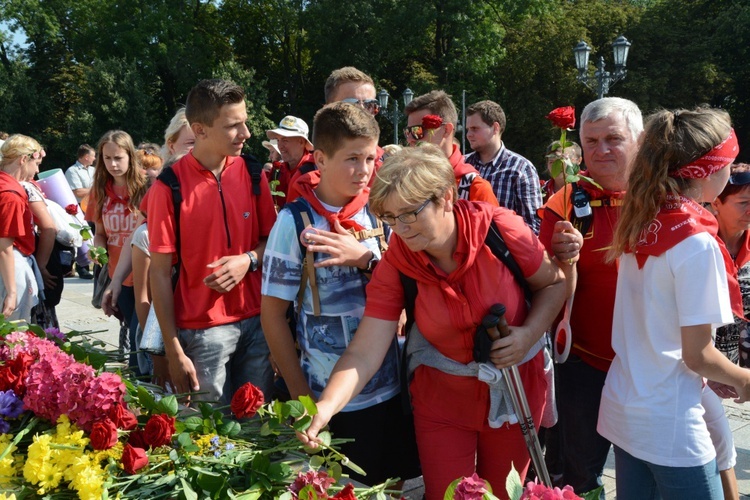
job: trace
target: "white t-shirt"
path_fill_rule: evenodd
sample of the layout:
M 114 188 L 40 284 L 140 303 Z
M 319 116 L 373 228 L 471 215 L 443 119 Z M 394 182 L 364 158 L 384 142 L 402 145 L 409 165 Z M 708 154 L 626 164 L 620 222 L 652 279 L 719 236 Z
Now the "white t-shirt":
M 620 258 L 612 333 L 612 345 L 616 354 L 607 376 L 602 395 L 597 431 L 603 436 L 633 456 L 658 465 L 677 467 L 703 466 L 716 456 L 703 416 L 704 410 L 701 404 L 703 378 L 688 368 L 682 360 L 681 327 L 708 324 L 713 328 L 733 322 L 725 270 L 719 247 L 713 237 L 706 232 L 687 238 L 660 256 L 648 258 L 643 268 L 639 270 L 633 254 L 625 254 Z
M 131 236 L 131 246 L 135 246 L 142 251 L 148 256 L 150 257 L 149 246 L 149 238 L 148 233 L 147 224 L 142 224 L 134 230 Z

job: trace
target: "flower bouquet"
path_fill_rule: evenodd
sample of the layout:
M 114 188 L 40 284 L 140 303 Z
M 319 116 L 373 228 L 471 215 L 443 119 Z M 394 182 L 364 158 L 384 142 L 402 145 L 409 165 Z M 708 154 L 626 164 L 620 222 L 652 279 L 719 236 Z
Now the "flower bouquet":
M 335 445 L 345 441 L 322 432 L 323 445 L 311 456 L 294 434 L 308 427 L 317 408 L 309 396 L 295 401 L 265 403 L 261 392 L 249 382 L 236 392 L 228 408 L 201 402 L 197 409 L 181 408 L 175 395 L 164 396 L 152 387 L 104 370 L 108 356 L 85 342 L 75 342 L 53 330 L 46 332 L 34 325 L 27 327 L 0 320 L 0 492 L 0 500 L 30 498 L 78 498 L 82 499 L 131 498 L 231 498 L 251 500 L 266 498 L 305 499 L 386 497 L 388 483 L 369 488 L 355 488 L 353 484 L 339 484 L 345 479 L 344 467 L 364 473 L 337 451 Z

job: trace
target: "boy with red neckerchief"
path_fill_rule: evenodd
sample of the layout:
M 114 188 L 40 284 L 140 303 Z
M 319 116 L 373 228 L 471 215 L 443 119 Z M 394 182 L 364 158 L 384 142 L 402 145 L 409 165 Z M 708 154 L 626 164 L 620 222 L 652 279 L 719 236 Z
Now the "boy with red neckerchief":
M 374 167 L 379 129 L 373 116 L 354 104 L 339 102 L 324 107 L 316 114 L 314 125 L 315 159 L 320 175 L 319 183 L 302 178 L 298 185 L 301 197 L 283 208 L 270 235 L 264 258 L 261 308 L 263 327 L 272 355 L 283 376 L 292 398 L 307 395 L 319 397 L 336 362 L 355 334 L 364 312 L 366 286 L 371 272 L 382 254 L 376 237 L 372 236 L 373 224 L 366 205 L 369 193 L 368 183 Z M 408 453 L 401 453 L 397 459 L 390 453 L 394 449 L 404 450 L 403 419 L 399 391 L 396 345 L 394 341 L 380 369 L 362 391 L 331 423 L 331 429 L 336 436 L 354 438 L 355 442 L 342 445 L 343 453 L 367 472 L 367 477 L 352 475 L 359 480 L 374 484 L 390 477 L 414 477 L 400 465 L 415 466 L 416 458 L 409 462 Z M 297 301 L 303 274 L 308 272 L 303 263 L 314 251 L 315 275 L 307 280 L 300 304 L 296 303 L 298 355 L 286 316 L 290 303 Z M 312 225 L 298 235 L 293 210 L 308 214 Z M 349 231 L 359 233 L 363 240 L 359 242 Z M 307 248 L 304 256 L 300 247 L 300 239 Z M 316 311 L 315 294 L 320 301 Z
M 415 146 L 422 142 L 430 143 L 440 148 L 446 156 L 454 169 L 459 199 L 467 199 L 471 201 L 483 201 L 499 207 L 499 203 L 490 183 L 481 177 L 476 169 L 471 165 L 466 163 L 458 145 L 454 143 L 454 134 L 458 118 L 455 105 L 448 94 L 441 90 L 436 90 L 415 98 L 405 107 L 404 111 L 407 116 L 407 126 L 404 132 L 406 139 L 410 146 Z

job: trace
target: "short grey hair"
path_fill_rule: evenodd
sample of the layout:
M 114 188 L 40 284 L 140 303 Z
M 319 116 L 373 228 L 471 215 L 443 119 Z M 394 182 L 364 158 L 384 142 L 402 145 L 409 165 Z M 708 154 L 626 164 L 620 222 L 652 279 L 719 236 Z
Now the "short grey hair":
M 581 115 L 581 124 L 588 122 L 595 122 L 606 118 L 615 113 L 619 112 L 624 119 L 634 141 L 637 141 L 644 129 L 642 113 L 635 103 L 627 99 L 616 97 L 608 97 L 599 99 L 588 104 L 584 109 Z

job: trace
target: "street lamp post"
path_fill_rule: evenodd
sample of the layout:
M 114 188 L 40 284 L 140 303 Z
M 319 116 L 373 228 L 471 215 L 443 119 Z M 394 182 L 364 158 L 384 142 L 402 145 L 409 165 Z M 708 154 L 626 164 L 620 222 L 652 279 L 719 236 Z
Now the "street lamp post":
M 384 117 L 392 122 L 393 126 L 393 144 L 399 144 L 399 120 L 406 116 L 399 111 L 399 104 L 397 99 L 393 99 L 391 108 L 388 107 L 390 95 L 385 89 L 381 89 L 377 96 L 381 111 L 380 112 Z M 408 87 L 402 94 L 404 105 L 405 107 L 413 100 L 414 94 Z
M 588 69 L 589 55 L 591 51 L 591 47 L 584 41 L 580 41 L 573 49 L 576 66 L 578 73 L 577 80 L 596 92 L 600 99 L 609 93 L 610 88 L 617 82 L 625 78 L 627 74 L 626 64 L 629 50 L 631 44 L 624 36 L 620 36 L 612 43 L 614 63 L 615 67 L 614 72 L 609 72 L 605 70 L 605 65 L 603 56 L 599 57 L 593 77 L 589 76 Z M 592 85 L 596 81 L 596 88 Z

